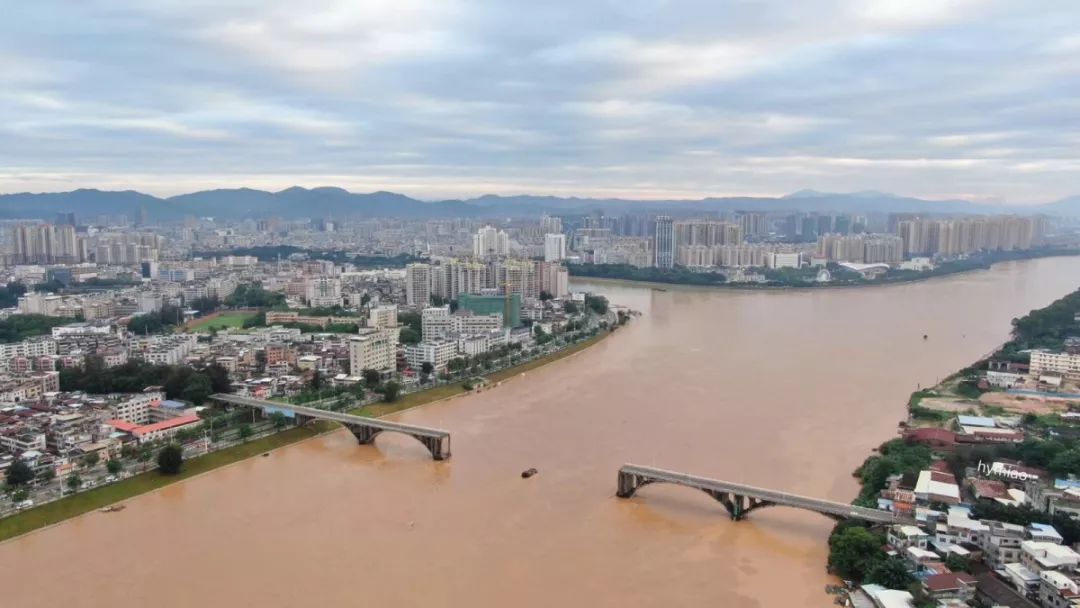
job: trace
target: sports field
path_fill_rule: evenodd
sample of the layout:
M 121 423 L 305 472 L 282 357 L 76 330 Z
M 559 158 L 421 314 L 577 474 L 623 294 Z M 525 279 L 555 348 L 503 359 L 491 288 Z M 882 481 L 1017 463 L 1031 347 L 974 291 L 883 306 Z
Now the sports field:
M 225 312 L 202 319 L 198 319 L 190 323 L 187 327 L 187 331 L 202 332 L 208 332 L 213 329 L 240 328 L 246 320 L 254 316 L 255 313 L 247 312 Z

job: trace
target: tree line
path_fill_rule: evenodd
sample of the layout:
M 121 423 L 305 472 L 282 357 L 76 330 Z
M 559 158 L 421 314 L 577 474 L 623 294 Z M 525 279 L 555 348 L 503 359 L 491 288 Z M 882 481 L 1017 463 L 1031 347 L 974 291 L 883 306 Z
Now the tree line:
M 169 399 L 181 399 L 199 405 L 206 401 L 211 394 L 230 391 L 230 383 L 227 370 L 218 364 L 213 364 L 201 369 L 179 365 L 157 365 L 139 361 L 130 361 L 120 366 L 106 367 L 101 357 L 89 356 L 82 366 L 62 369 L 60 373 L 60 387 L 62 391 L 82 391 L 93 394 L 126 393 L 140 392 L 149 386 L 161 386 Z

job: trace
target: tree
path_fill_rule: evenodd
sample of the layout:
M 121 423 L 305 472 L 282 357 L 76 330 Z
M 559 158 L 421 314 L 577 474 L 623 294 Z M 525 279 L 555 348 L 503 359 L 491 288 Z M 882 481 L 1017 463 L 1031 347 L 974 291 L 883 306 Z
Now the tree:
M 8 486 L 13 487 L 21 486 L 29 483 L 34 480 L 35 474 L 32 468 L 24 461 L 20 459 L 16 459 L 9 467 L 6 476 L 6 482 Z
M 421 366 L 421 373 L 427 376 L 433 373 L 434 369 L 433 364 L 429 361 L 424 361 Z
M 38 478 L 41 482 L 46 483 L 50 482 L 55 479 L 56 475 L 55 468 L 49 467 L 40 472 L 38 475 Z
M 401 327 L 399 334 L 399 339 L 402 344 L 415 344 L 421 341 L 422 334 L 411 327 Z
M 376 370 L 366 369 L 362 371 L 362 375 L 364 383 L 367 387 L 373 387 L 378 385 L 381 379 L 380 373 Z
M 945 564 L 952 572 L 970 572 L 970 563 L 968 558 L 954 553 L 951 553 L 946 557 Z
M 279 431 L 283 429 L 287 424 L 287 417 L 283 413 L 279 411 L 275 411 L 269 416 L 272 421 L 275 429 Z
M 12 498 L 13 502 L 17 503 L 21 503 L 29 498 L 30 494 L 29 490 L 25 488 L 19 488 L 12 494 Z
M 859 525 L 848 525 L 840 524 L 829 540 L 830 551 L 828 561 L 829 569 L 840 577 L 857 581 L 861 581 L 872 566 L 883 557 L 884 538 Z
M 159 451 L 157 458 L 158 467 L 162 474 L 169 475 L 175 475 L 181 472 L 183 461 L 183 450 L 179 445 L 173 444 L 168 444 Z
M 880 585 L 890 589 L 904 590 L 908 588 L 915 580 L 902 559 L 895 557 L 877 561 L 867 572 L 864 582 Z
M 214 393 L 228 393 L 231 389 L 231 382 L 227 369 L 218 363 L 214 363 L 206 367 L 203 373 L 209 378 L 211 389 Z
M 397 382 L 392 381 L 385 383 L 383 394 L 386 402 L 394 402 L 398 399 L 400 391 L 400 387 Z
M 71 492 L 77 492 L 80 488 L 82 484 L 82 480 L 78 473 L 70 473 L 67 478 L 66 484 Z
M 110 475 L 118 475 L 123 469 L 123 464 L 120 459 L 116 458 L 111 458 L 106 464 L 106 468 Z
M 541 291 L 539 295 L 539 297 L 540 301 L 545 302 L 549 300 L 553 299 L 553 295 L 546 291 Z
M 201 405 L 213 393 L 213 389 L 210 378 L 206 375 L 200 373 L 196 373 L 191 375 L 181 394 L 182 398 L 196 405 Z
M 317 391 L 321 389 L 323 385 L 323 377 L 321 372 L 317 368 L 312 375 L 310 382 L 310 389 Z
M 239 435 L 242 441 L 246 442 L 253 434 L 253 430 L 251 426 L 247 424 L 239 426 Z
M 579 310 L 578 304 L 572 301 L 568 301 L 564 303 L 564 312 L 567 314 L 578 314 Z
M 585 304 L 586 308 L 599 315 L 603 315 L 607 313 L 608 309 L 608 302 L 605 297 L 597 295 L 591 295 L 587 294 L 585 297 Z
M 82 465 L 87 468 L 91 468 L 97 465 L 100 460 L 100 456 L 96 452 L 85 455 L 82 460 Z
M 1048 466 L 1049 470 L 1058 475 L 1073 475 L 1080 474 L 1080 449 L 1069 449 L 1058 454 L 1051 459 Z

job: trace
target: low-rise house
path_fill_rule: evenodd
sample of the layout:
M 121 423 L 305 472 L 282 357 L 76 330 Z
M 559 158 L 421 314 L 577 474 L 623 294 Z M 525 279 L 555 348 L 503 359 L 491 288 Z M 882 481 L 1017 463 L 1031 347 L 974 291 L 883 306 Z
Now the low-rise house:
M 1037 598 L 1040 584 L 1040 577 L 1038 573 L 1021 563 L 1017 562 L 1013 562 L 1004 565 L 1001 569 L 1003 576 L 1018 593 L 1028 598 Z
M 910 525 L 897 525 L 890 527 L 887 533 L 887 542 L 893 547 L 898 550 L 904 550 L 910 547 L 916 547 L 920 549 L 927 549 L 930 541 L 930 536 L 927 532 L 916 526 Z
M 1026 540 L 1021 543 L 1020 562 L 1033 571 L 1039 573 L 1050 570 L 1060 571 L 1074 569 L 1080 562 L 1080 556 L 1072 548 L 1050 542 Z
M 1025 539 L 1026 535 L 1024 527 L 1009 523 L 994 521 L 983 521 L 983 527 L 978 538 L 978 545 L 983 550 L 985 564 L 994 569 L 1002 568 L 1005 564 L 1017 562 L 1020 558 L 1021 544 Z
M 1045 608 L 1071 608 L 1080 603 L 1080 581 L 1076 574 L 1067 574 L 1053 570 L 1040 573 L 1038 597 L 1040 604 Z
M 958 504 L 960 500 L 960 492 L 954 476 L 950 473 L 934 470 L 925 470 L 920 472 L 914 490 L 917 500 L 926 503 L 940 502 L 946 504 Z
M 929 597 L 937 601 L 955 599 L 963 601 L 969 601 L 973 599 L 975 594 L 976 579 L 971 575 L 964 573 L 945 573 L 929 576 L 923 582 L 923 586 Z

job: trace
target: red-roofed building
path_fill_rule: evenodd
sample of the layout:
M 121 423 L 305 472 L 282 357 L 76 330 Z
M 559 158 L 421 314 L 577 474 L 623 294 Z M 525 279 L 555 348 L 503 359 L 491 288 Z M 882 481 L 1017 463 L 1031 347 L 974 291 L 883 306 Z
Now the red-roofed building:
M 202 419 L 196 415 L 184 415 L 148 425 L 137 425 L 121 420 L 111 420 L 106 423 L 120 431 L 129 433 L 141 443 L 163 439 L 170 437 L 183 428 L 199 424 Z
M 105 421 L 105 424 L 113 427 L 119 431 L 129 433 L 140 427 L 139 425 L 134 423 L 123 420 L 113 419 Z
M 1006 486 L 1003 482 L 998 480 L 976 479 L 970 479 L 968 482 L 971 488 L 972 493 L 976 499 L 998 499 L 1013 500 L 1009 494 Z
M 911 428 L 904 430 L 903 438 L 906 442 L 923 444 L 937 450 L 948 451 L 954 449 L 956 442 L 956 437 L 954 432 L 945 429 L 937 428 Z
M 973 599 L 977 580 L 971 575 L 964 573 L 955 573 L 936 574 L 928 577 L 924 582 L 924 586 L 930 597 L 936 600 L 959 599 L 963 601 L 969 601 Z

